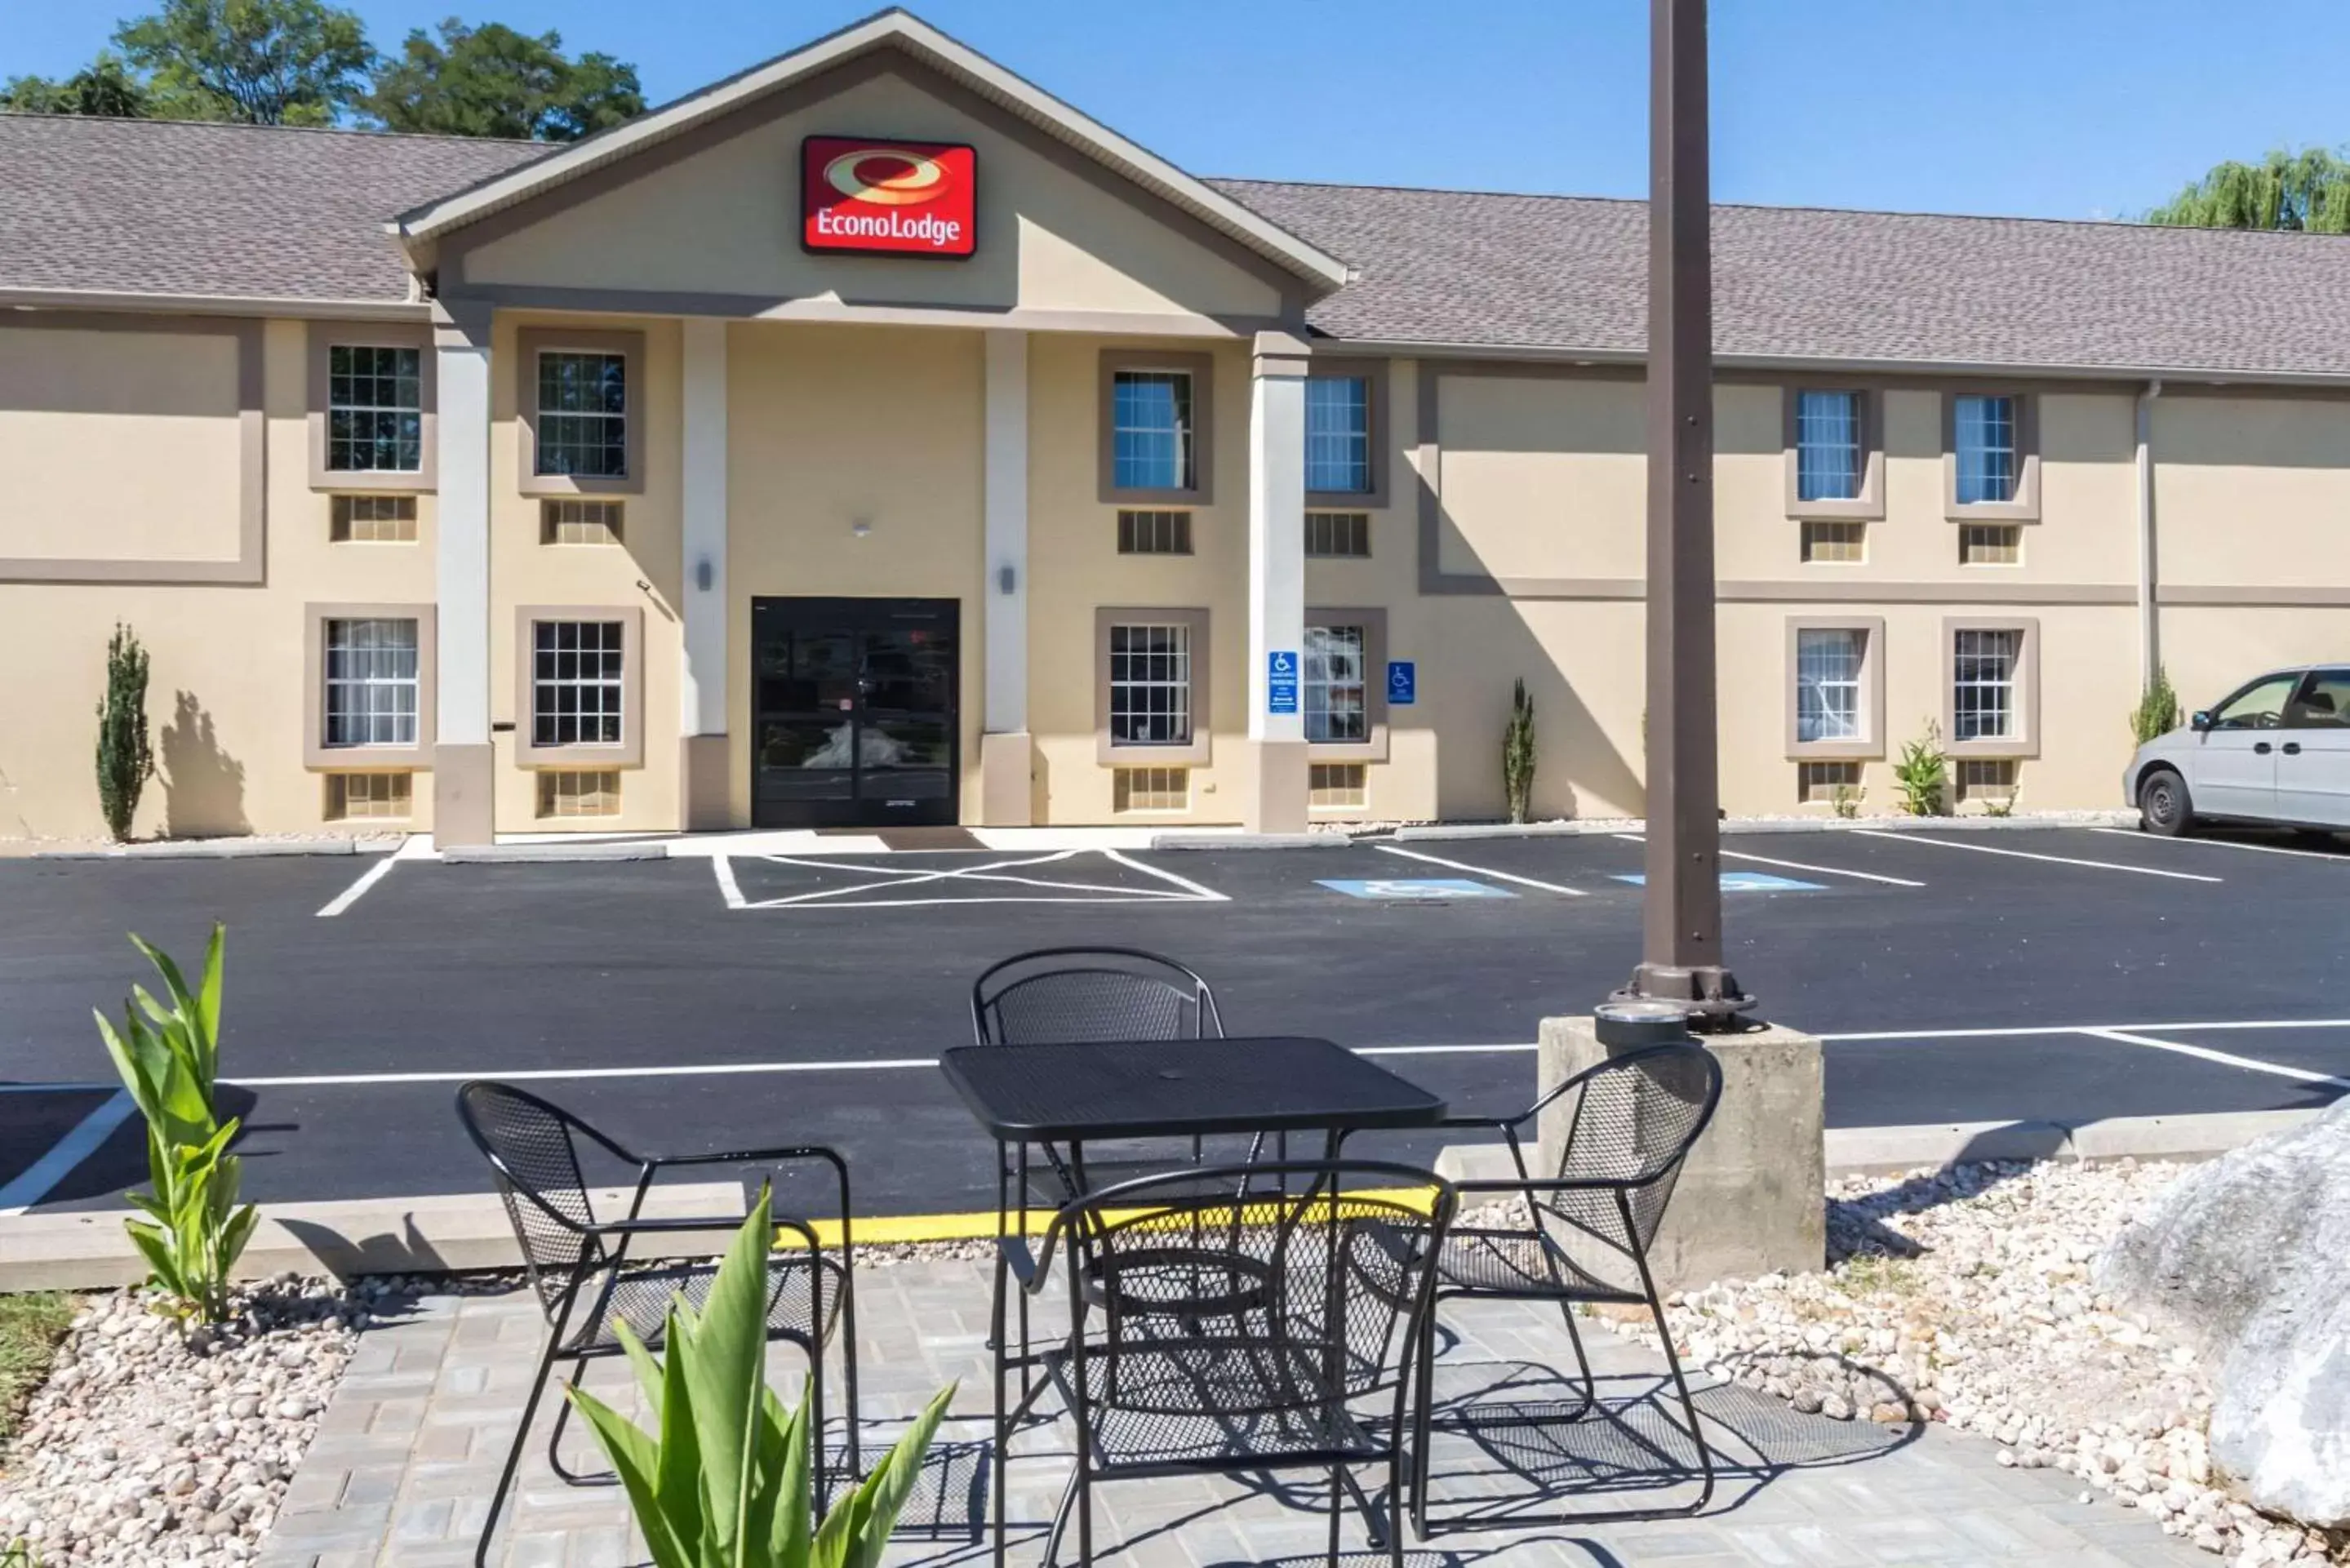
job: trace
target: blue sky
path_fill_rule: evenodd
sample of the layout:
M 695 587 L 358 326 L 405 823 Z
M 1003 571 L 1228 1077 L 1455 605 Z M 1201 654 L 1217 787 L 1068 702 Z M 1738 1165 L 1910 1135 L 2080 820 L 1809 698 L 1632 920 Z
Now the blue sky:
M 2350 142 L 2350 105 L 2325 63 L 2350 52 L 2350 6 L 2340 0 L 2275 0 L 2229 9 L 2203 0 L 1715 0 L 1713 50 L 1716 194 L 1720 200 L 2070 217 L 2126 215 L 2163 199 L 2214 161 L 2282 146 Z M 918 13 L 1194 172 L 1628 196 L 1643 192 L 1646 4 L 1630 0 L 923 0 Z M 380 47 L 449 13 L 562 34 L 570 49 L 601 49 L 638 64 L 650 96 L 663 100 L 870 12 L 866 0 L 355 0 Z M 14 0 L 0 44 L 0 75 L 69 72 L 103 44 L 119 18 L 150 8 L 135 0 Z

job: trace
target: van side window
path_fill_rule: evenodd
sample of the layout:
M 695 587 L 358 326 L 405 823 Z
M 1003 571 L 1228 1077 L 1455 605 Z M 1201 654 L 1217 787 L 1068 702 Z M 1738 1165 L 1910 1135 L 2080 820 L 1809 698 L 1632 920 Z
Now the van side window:
M 2285 723 L 2288 728 L 2350 728 L 2350 669 L 2322 669 L 2312 671 L 2286 711 Z
M 2280 728 L 2285 706 L 2302 679 L 2297 672 L 2264 678 L 2232 696 L 2213 714 L 2213 730 L 2265 730 Z

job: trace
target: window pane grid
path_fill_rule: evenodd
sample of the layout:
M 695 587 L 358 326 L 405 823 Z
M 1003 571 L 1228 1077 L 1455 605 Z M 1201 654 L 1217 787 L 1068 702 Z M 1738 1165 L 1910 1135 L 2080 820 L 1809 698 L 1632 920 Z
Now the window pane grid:
M 1314 763 L 1309 766 L 1309 809 L 1358 809 L 1367 805 L 1367 766 L 1361 763 Z
M 623 504 L 615 501 L 550 499 L 542 502 L 542 543 L 548 545 L 610 545 L 621 542 Z
M 1194 488 L 1191 378 L 1188 372 L 1137 370 L 1113 372 L 1113 482 L 1118 488 L 1142 490 L 1189 490 Z
M 415 348 L 330 346 L 326 467 L 332 472 L 420 472 L 421 465 L 421 351 Z
M 1310 557 L 1367 558 L 1371 555 L 1368 514 L 1357 512 L 1308 512 L 1305 515 L 1305 554 Z
M 2021 562 L 2021 524 L 1963 524 L 1959 530 L 1961 565 L 2015 565 Z
M 1305 387 L 1306 452 L 1306 487 L 1309 491 L 1364 494 L 1370 490 L 1369 418 L 1369 381 L 1364 378 L 1309 378 Z
M 1867 634 L 1856 628 L 1814 628 L 1797 631 L 1797 739 L 1799 742 L 1857 740 L 1863 738 L 1860 722 L 1861 677 Z
M 1958 630 L 1953 651 L 1953 738 L 1959 741 L 2008 739 L 2016 737 L 2015 680 L 2022 633 L 2012 629 L 1980 630 Z
M 627 359 L 625 354 L 549 350 L 538 355 L 535 468 L 537 474 L 618 478 L 627 477 Z
M 537 776 L 537 815 L 544 818 L 605 817 L 619 815 L 620 775 L 617 770 L 557 770 L 540 773 Z
M 1961 802 L 1973 799 L 2009 800 L 2014 798 L 2017 784 L 2017 763 L 2012 759 L 1961 758 L 1957 760 L 1956 775 L 1957 799 Z
M 1121 511 L 1118 514 L 1118 547 L 1120 554 L 1191 555 L 1192 551 L 1191 513 L 1184 511 Z
M 623 623 L 617 621 L 563 621 L 534 623 L 533 744 L 543 746 L 619 744 L 622 739 L 623 659 Z
M 1181 811 L 1189 809 L 1189 770 L 1181 767 L 1145 767 L 1115 769 L 1113 784 L 1113 811 L 1121 813 L 1145 811 Z
M 419 663 L 418 626 L 414 619 L 329 619 L 325 626 L 324 676 L 324 744 L 328 747 L 412 746 L 418 743 Z
M 1797 483 L 1799 501 L 1856 500 L 1860 494 L 1862 469 L 1860 394 L 1852 391 L 1803 390 L 1797 394 Z
M 416 537 L 416 500 L 410 495 L 336 494 L 330 500 L 330 540 L 338 543 L 382 542 L 387 543 L 413 543 Z
M 338 773 L 326 775 L 326 816 L 328 820 L 404 819 L 411 815 L 412 796 L 411 776 L 405 773 Z
M 1801 556 L 1805 563 L 1857 564 L 1865 559 L 1866 524 L 1859 521 L 1838 520 L 1835 521 L 1809 520 L 1801 524 Z
M 1184 624 L 1114 626 L 1110 628 L 1110 738 L 1113 745 L 1183 745 L 1191 742 L 1190 627 Z
M 1798 798 L 1804 804 L 1834 804 L 1841 793 L 1847 801 L 1855 797 L 1861 785 L 1861 763 L 1856 761 L 1809 761 L 1798 763 Z
M 1965 396 L 1955 400 L 1954 414 L 1957 472 L 1957 499 L 1960 504 L 2007 503 L 2013 499 L 2016 467 L 2016 400 L 2011 396 Z
M 1305 739 L 1310 742 L 1361 743 L 1368 739 L 1367 695 L 1365 680 L 1367 633 L 1362 626 L 1307 627 L 1304 634 L 1302 691 Z

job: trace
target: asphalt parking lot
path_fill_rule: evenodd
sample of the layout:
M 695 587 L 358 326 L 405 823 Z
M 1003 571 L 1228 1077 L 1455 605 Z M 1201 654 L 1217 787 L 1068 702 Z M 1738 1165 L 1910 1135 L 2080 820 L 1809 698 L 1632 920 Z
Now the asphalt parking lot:
M 1637 956 L 1639 843 L 1601 836 L 1272 851 L 974 850 L 878 855 L 818 851 L 598 864 L 447 865 L 426 859 L 0 861 L 0 1210 L 107 1205 L 145 1175 L 135 1121 L 111 1085 L 90 1015 L 146 977 L 126 929 L 192 958 L 215 916 L 231 927 L 224 1062 L 254 1197 L 286 1199 L 479 1190 L 487 1181 L 450 1107 L 465 1077 L 520 1075 L 635 1144 L 665 1149 L 808 1139 L 847 1151 L 867 1213 L 962 1211 L 993 1201 L 988 1147 L 931 1062 L 969 1035 L 968 985 L 990 961 L 1032 947 L 1110 941 L 1169 951 L 1209 976 L 1233 1033 L 1315 1033 L 1368 1051 L 1468 1110 L 1510 1109 L 1532 1095 L 1536 1020 L 1588 1006 L 1626 978 Z M 1831 1126 L 2095 1117 L 2310 1106 L 2350 1090 L 2350 981 L 2343 969 L 2350 853 L 2291 838 L 2163 840 L 2118 830 L 1740 835 L 1726 841 L 1725 902 L 1730 959 L 1768 1017 L 1826 1035 Z M 1433 1139 L 1394 1138 L 1387 1152 L 1431 1156 Z

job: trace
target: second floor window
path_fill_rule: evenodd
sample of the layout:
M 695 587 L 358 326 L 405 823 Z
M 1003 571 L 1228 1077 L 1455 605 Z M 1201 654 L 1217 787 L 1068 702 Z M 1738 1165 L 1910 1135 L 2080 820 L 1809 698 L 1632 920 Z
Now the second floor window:
M 1861 496 L 1863 465 L 1860 394 L 1851 391 L 1804 389 L 1798 393 L 1796 410 L 1797 450 L 1797 499 L 1804 502 L 1853 500 Z
M 2017 399 L 2007 395 L 1969 396 L 1955 398 L 1953 408 L 1956 473 L 1956 500 L 1960 504 L 2004 504 L 2015 501 L 2019 469 Z
M 627 477 L 629 400 L 626 355 L 607 352 L 543 351 L 537 360 L 535 467 L 536 474 L 618 479 Z
M 328 349 L 328 395 L 326 466 L 332 472 L 418 472 L 422 465 L 422 402 L 421 350 L 412 348 L 337 345 Z
M 1137 369 L 1115 371 L 1112 389 L 1113 472 L 1116 489 L 1144 491 L 1189 491 L 1196 488 L 1192 384 L 1189 371 Z
M 1313 377 L 1305 382 L 1306 488 L 1309 492 L 1363 494 L 1372 490 L 1370 475 L 1370 383 L 1367 379 L 1353 377 Z

